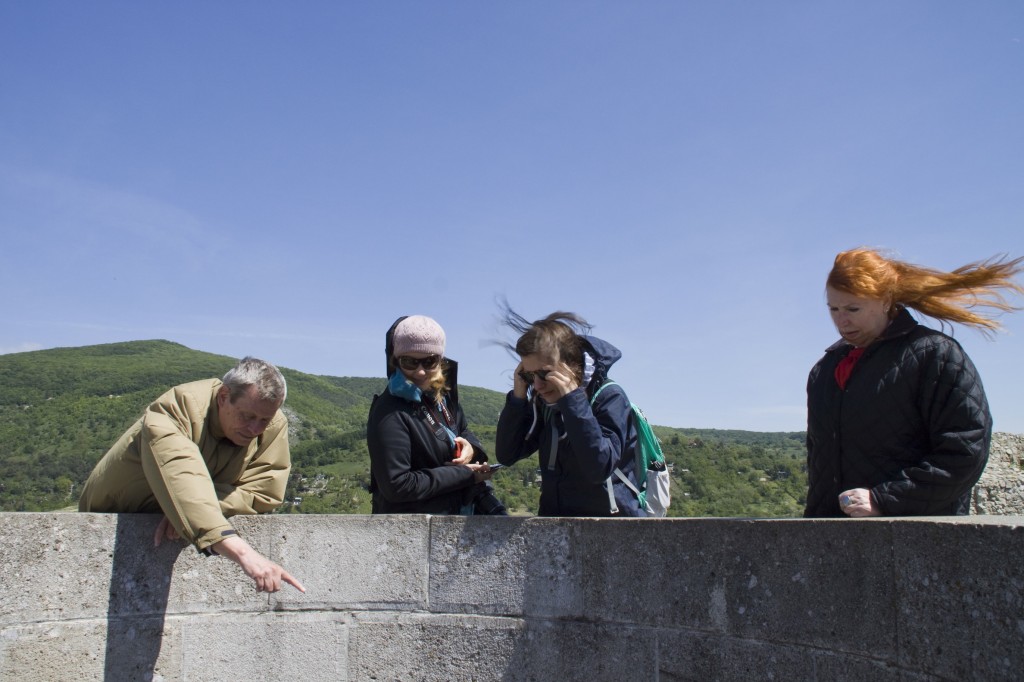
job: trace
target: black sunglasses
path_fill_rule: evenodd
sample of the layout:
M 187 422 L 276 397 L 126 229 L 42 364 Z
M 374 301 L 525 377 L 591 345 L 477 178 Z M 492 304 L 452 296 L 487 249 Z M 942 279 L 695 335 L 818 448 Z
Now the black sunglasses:
M 532 385 L 535 377 L 540 378 L 541 381 L 546 381 L 548 375 L 551 370 L 538 370 L 534 372 L 523 370 L 518 372 L 519 377 L 525 382 Z
M 421 367 L 425 370 L 432 370 L 437 367 L 441 359 L 439 355 L 431 355 L 424 358 L 416 358 L 408 356 L 398 356 L 396 359 L 399 366 L 403 369 L 409 371 L 415 371 L 417 367 Z

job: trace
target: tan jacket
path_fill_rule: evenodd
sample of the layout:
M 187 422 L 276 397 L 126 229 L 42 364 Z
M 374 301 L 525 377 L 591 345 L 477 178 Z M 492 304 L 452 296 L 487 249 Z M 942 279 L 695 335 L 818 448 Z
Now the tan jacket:
M 180 385 L 170 390 L 148 406 L 143 416 L 116 442 L 95 467 L 84 487 L 79 504 L 80 511 L 105 512 L 163 512 L 179 534 L 201 550 L 235 533 L 227 518 L 234 515 L 270 512 L 282 503 L 290 467 L 287 420 L 280 409 L 263 434 L 243 448 L 225 438 L 221 429 L 216 394 L 223 383 L 216 378 Z

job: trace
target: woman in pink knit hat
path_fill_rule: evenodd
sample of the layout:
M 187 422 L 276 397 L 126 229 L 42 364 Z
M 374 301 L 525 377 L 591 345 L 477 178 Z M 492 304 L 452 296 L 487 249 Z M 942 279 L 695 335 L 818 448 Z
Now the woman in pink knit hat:
M 375 397 L 370 410 L 367 428 L 367 441 L 371 462 L 372 513 L 505 514 L 505 508 L 493 494 L 487 482 L 492 474 L 483 447 L 469 428 L 458 398 L 457 363 L 445 357 L 445 332 L 434 319 L 420 315 L 399 318 L 387 331 L 385 346 L 388 383 L 386 391 Z

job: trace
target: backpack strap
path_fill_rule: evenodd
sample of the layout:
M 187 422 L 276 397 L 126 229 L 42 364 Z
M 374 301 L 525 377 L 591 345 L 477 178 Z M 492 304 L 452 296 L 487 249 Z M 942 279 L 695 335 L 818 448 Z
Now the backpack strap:
M 638 498 L 642 502 L 642 493 L 635 484 L 631 481 L 620 468 L 616 467 L 613 472 L 613 476 L 618 477 Z M 605 482 L 605 486 L 608 494 L 610 510 L 612 514 L 616 514 L 619 510 L 614 497 L 612 475 Z M 609 379 L 595 391 L 590 402 L 592 408 L 598 396 L 606 387 L 619 384 Z M 630 408 L 629 419 L 635 418 L 633 412 L 634 406 L 630 402 Z M 639 473 L 637 470 L 636 474 L 639 480 Z M 639 442 L 636 447 L 639 448 Z
M 605 480 L 605 486 L 609 502 L 610 513 L 614 515 L 618 513 L 619 509 L 615 500 L 611 476 Z
M 551 433 L 549 455 L 547 468 L 552 471 L 555 470 L 558 452 L 559 442 L 558 427 L 552 418 L 551 429 L 550 427 Z
M 590 400 L 591 408 L 593 406 L 598 396 L 606 387 L 619 384 L 611 380 L 606 381 L 608 382 L 603 383 L 600 387 L 596 389 Z

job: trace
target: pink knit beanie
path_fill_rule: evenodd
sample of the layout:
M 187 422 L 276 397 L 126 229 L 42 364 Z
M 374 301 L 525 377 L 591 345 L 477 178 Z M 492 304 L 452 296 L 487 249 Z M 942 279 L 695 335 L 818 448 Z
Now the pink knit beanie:
M 420 315 L 415 315 L 405 318 L 395 329 L 393 343 L 395 357 L 411 353 L 421 353 L 444 356 L 446 336 L 443 330 L 437 322 L 431 318 Z

